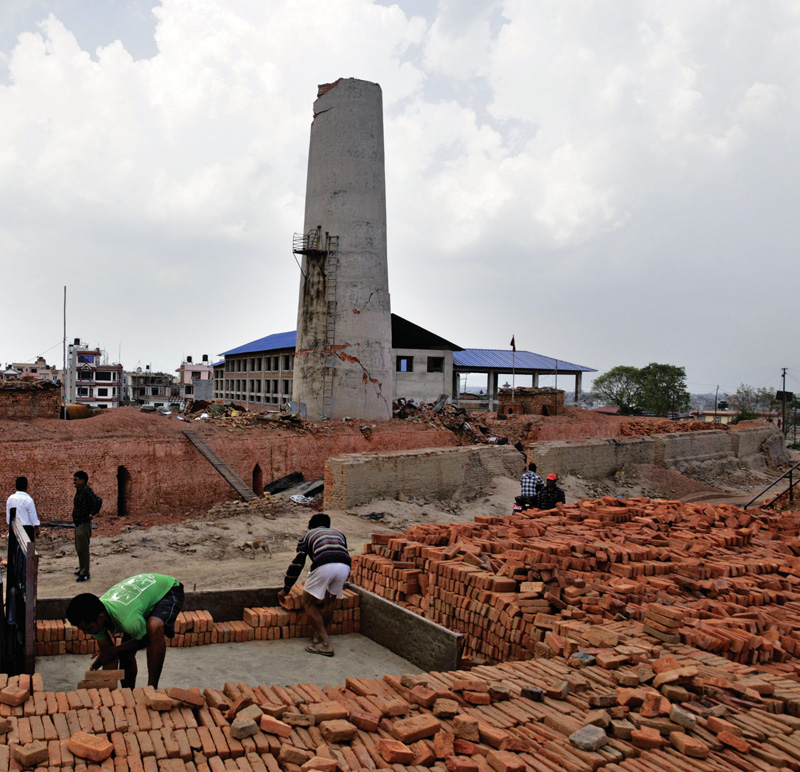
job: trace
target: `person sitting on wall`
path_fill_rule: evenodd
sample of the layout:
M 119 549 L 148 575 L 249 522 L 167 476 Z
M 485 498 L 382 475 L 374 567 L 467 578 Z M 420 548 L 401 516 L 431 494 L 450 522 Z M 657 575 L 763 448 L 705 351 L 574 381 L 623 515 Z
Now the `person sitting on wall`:
M 546 476 L 545 486 L 538 495 L 538 508 L 542 510 L 549 510 L 555 508 L 557 503 L 565 504 L 565 493 L 563 489 L 556 485 L 558 478 L 555 473 L 551 473 Z
M 16 492 L 8 497 L 6 506 L 7 514 L 7 525 L 11 523 L 10 510 L 15 507 L 16 512 L 15 516 L 32 542 L 39 536 L 40 524 L 33 499 L 27 492 L 28 482 L 27 477 L 21 476 L 16 478 L 15 487 Z
M 539 493 L 545 487 L 542 479 L 537 473 L 537 467 L 535 463 L 530 463 L 526 471 L 522 475 L 520 480 L 521 486 L 521 495 L 516 498 L 517 503 L 526 508 L 536 507 Z
M 184 587 L 178 580 L 169 576 L 151 573 L 133 576 L 116 584 L 100 597 L 90 593 L 76 595 L 67 606 L 67 619 L 74 625 L 97 640 L 100 651 L 90 669 L 116 669 L 118 663 L 125 673 L 122 687 L 134 688 L 138 670 L 136 660 L 137 651 L 147 648 L 148 685 L 157 688 L 166 654 L 166 638 L 174 637 L 174 625 L 184 602 Z M 121 642 L 115 645 L 113 636 L 121 632 Z
M 305 583 L 301 601 L 307 617 L 314 631 L 311 645 L 306 647 L 307 652 L 330 657 L 335 655 L 327 629 L 332 619 L 335 598 L 343 598 L 343 586 L 349 575 L 351 562 L 345 536 L 339 531 L 330 527 L 330 516 L 324 513 L 319 513 L 312 516 L 308 524 L 308 530 L 298 542 L 296 556 L 287 569 L 283 587 L 278 594 L 279 600 L 283 600 L 300 575 L 307 556 L 311 558 L 311 567 Z

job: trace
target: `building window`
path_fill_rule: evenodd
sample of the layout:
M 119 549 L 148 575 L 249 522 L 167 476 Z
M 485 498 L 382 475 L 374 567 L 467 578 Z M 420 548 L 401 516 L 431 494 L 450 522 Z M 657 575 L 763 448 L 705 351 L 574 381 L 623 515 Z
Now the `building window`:
M 444 373 L 444 357 L 428 357 L 427 362 L 427 371 L 430 373 Z
M 100 381 L 112 381 L 112 376 L 111 372 L 97 371 L 95 374 L 95 380 Z
M 193 386 L 189 385 L 185 385 L 185 395 L 190 397 L 193 393 Z
M 275 356 L 271 358 L 272 360 L 272 371 L 275 372 L 279 371 L 279 356 Z
M 97 397 L 107 397 L 108 395 L 108 388 L 98 388 L 97 391 Z
M 87 387 L 78 387 L 77 392 L 79 397 L 88 397 L 89 395 L 89 388 Z
M 83 363 L 94 364 L 94 356 L 90 355 L 79 354 L 77 357 L 78 363 Z
M 284 395 L 289 395 L 290 391 L 289 380 L 283 380 L 283 391 Z
M 291 357 L 290 353 L 283 356 L 283 369 L 287 371 L 292 369 Z
M 262 358 L 260 357 L 256 359 L 257 363 L 257 371 L 261 371 L 262 367 Z
M 407 356 L 397 356 L 396 361 L 396 372 L 413 372 L 413 357 Z

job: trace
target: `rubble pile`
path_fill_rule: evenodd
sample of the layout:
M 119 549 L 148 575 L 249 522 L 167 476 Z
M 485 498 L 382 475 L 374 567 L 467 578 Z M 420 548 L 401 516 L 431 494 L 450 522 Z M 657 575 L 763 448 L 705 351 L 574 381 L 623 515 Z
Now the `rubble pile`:
M 377 533 L 353 563 L 352 581 L 465 635 L 465 654 L 498 661 L 539 656 L 568 658 L 577 651 L 573 631 L 625 619 L 632 628 L 664 643 L 684 643 L 745 664 L 786 663 L 785 671 L 796 675 L 800 670 L 795 658 L 800 656 L 800 516 L 791 513 L 745 512 L 729 505 L 689 504 L 677 501 L 603 498 L 544 512 L 533 510 L 500 518 L 477 516 L 474 523 L 416 525 L 400 536 Z
M 729 431 L 730 427 L 724 424 L 690 420 L 683 420 L 677 421 L 665 419 L 643 418 L 644 419 L 629 418 L 620 422 L 620 436 L 648 436 L 656 434 L 717 430 Z
M 233 500 L 222 502 L 214 506 L 198 518 L 212 520 L 225 519 L 239 515 L 261 515 L 268 518 L 274 517 L 277 512 L 285 510 L 286 502 L 268 493 L 264 493 L 260 496 L 249 501 Z
M 448 403 L 425 403 L 412 400 L 401 399 L 393 404 L 393 418 L 414 423 L 424 423 L 436 428 L 446 429 L 456 435 L 459 445 L 465 445 L 498 442 L 498 438 L 494 436 L 486 421 L 474 414 L 470 414 L 463 408 L 456 407 Z

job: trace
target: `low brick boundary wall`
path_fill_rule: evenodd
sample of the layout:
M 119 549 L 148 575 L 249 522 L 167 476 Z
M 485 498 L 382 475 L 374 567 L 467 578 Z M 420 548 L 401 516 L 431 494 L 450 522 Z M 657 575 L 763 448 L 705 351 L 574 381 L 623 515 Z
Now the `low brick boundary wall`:
M 501 476 L 519 477 L 524 469 L 523 456 L 512 446 L 479 445 L 463 447 L 345 455 L 329 458 L 325 467 L 325 491 L 324 504 L 326 508 L 343 509 L 377 499 L 394 498 L 400 495 L 440 499 L 477 495 L 489 485 L 494 477 Z

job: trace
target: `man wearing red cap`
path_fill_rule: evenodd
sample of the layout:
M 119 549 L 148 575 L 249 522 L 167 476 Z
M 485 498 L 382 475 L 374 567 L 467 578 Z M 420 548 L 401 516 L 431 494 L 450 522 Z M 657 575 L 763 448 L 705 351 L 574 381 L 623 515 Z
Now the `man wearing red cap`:
M 557 477 L 556 473 L 551 473 L 546 476 L 545 487 L 539 494 L 538 508 L 542 510 L 549 510 L 555 508 L 558 502 L 565 503 L 565 493 L 563 489 L 556 485 Z

